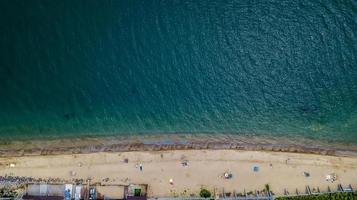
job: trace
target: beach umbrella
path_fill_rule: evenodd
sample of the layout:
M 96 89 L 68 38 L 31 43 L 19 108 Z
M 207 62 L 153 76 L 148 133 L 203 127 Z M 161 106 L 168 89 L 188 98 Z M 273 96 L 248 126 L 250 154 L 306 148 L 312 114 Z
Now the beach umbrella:
M 255 172 L 259 172 L 259 166 L 255 165 L 253 167 L 253 171 Z
M 227 172 L 224 173 L 224 178 L 227 179 L 233 178 L 231 177 L 233 176 L 232 173 L 228 172 Z
M 70 171 L 70 175 L 72 176 L 76 176 L 76 172 L 74 171 Z

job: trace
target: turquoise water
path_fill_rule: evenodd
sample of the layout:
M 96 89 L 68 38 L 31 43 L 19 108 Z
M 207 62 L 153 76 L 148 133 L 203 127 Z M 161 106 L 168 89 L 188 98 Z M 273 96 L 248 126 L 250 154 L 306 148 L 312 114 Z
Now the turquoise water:
M 318 1 L 314 0 L 288 1 L 275 0 L 265 1 L 246 0 L 234 1 L 173 0 L 168 1 L 144 0 L 97 1 L 1 0 L 0 6 L 0 136 L 4 139 L 56 138 L 65 136 L 145 134 L 208 133 L 216 134 L 221 133 L 256 135 L 291 136 L 357 143 L 357 1 Z

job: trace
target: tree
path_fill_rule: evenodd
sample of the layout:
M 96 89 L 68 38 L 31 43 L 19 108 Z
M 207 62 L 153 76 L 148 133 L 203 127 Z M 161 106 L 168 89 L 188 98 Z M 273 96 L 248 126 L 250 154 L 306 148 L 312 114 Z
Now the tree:
M 200 192 L 200 197 L 204 198 L 208 198 L 211 197 L 211 192 L 209 190 L 202 188 Z

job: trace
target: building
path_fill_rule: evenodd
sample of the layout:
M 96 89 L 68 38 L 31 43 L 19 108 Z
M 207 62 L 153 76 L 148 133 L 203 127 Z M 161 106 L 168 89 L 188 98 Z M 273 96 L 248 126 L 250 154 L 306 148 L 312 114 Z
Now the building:
M 27 184 L 25 194 L 23 195 L 23 199 L 30 200 L 79 200 L 83 199 L 98 200 L 122 199 L 133 200 L 147 200 L 147 190 L 148 186 L 143 184 L 118 185 L 114 184 L 108 185 L 99 185 L 101 184 L 93 185 L 84 185 L 62 184 Z
M 35 200 L 62 200 L 64 199 L 64 195 L 65 185 L 61 184 L 28 184 L 26 187 L 26 191 L 25 195 L 23 195 L 22 199 Z

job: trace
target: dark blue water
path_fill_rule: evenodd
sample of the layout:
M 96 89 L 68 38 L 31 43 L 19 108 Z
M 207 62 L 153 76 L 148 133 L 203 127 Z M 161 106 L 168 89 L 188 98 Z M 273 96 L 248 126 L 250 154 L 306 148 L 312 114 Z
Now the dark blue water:
M 308 0 L 294 1 L 274 0 L 266 1 L 244 0 L 230 1 L 172 0 L 168 1 L 142 0 L 89 1 L 15 0 L 1 0 L 0 8 L 0 136 L 4 139 L 97 135 L 153 134 L 158 133 L 223 133 L 302 137 L 327 140 L 357 142 L 357 1 Z

